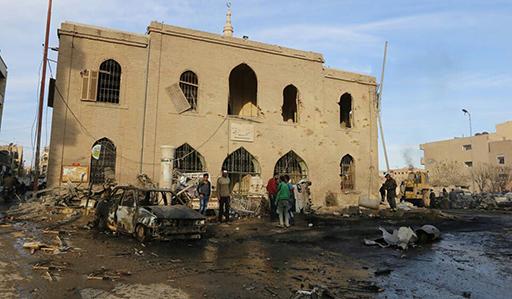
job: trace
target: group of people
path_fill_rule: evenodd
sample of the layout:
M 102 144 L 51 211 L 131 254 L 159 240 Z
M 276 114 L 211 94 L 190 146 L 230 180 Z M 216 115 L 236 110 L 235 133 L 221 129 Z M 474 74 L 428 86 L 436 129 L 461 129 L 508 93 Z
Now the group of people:
M 231 183 L 227 170 L 222 170 L 222 176 L 217 179 L 216 187 L 219 204 L 219 211 L 218 218 L 219 222 L 225 221 L 229 223 L 229 217 L 231 194 Z M 212 187 L 208 174 L 204 174 L 201 181 L 197 184 L 196 191 L 199 197 L 200 203 L 199 212 L 204 215 L 207 211 L 209 199 L 211 195 Z
M 279 218 L 280 227 L 288 227 L 294 223 L 294 210 L 301 211 L 306 208 L 307 204 L 299 199 L 308 195 L 308 188 L 311 183 L 305 179 L 304 184 L 293 185 L 289 175 L 274 175 L 268 182 L 266 188 L 269 196 L 271 221 Z M 219 222 L 229 221 L 230 202 L 231 200 L 231 181 L 226 170 L 222 170 L 222 176 L 217 179 L 216 184 L 216 188 L 219 205 L 219 209 L 218 218 Z M 212 191 L 212 184 L 210 183 L 208 174 L 204 174 L 196 188 L 200 203 L 199 212 L 204 215 L 207 210 L 209 201 Z M 296 202 L 296 193 L 299 198 Z
M 293 210 L 295 210 L 295 203 L 294 186 L 291 182 L 289 175 L 274 175 L 268 182 L 266 188 L 269 196 L 270 206 L 270 210 L 271 220 L 275 220 L 277 214 L 279 221 L 281 227 L 289 227 L 291 223 L 293 224 L 294 217 Z

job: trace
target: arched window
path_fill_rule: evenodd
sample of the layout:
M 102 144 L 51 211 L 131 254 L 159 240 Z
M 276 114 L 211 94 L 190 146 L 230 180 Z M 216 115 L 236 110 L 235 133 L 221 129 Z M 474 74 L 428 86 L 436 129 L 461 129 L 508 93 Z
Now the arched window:
M 241 147 L 235 151 L 230 154 L 223 162 L 222 169 L 228 171 L 228 175 L 231 181 L 231 185 L 233 192 L 238 194 L 245 195 L 249 192 L 250 187 L 251 183 L 251 178 L 255 176 L 259 176 L 260 172 L 259 168 L 259 164 L 255 157 L 246 150 L 245 148 Z
M 340 125 L 345 128 L 351 128 L 353 125 L 353 121 L 352 100 L 352 96 L 348 93 L 344 93 L 340 98 L 340 100 L 338 104 L 339 105 L 340 121 Z
M 92 148 L 91 162 L 90 171 L 90 179 L 93 184 L 99 184 L 104 183 L 108 180 L 112 180 L 115 179 L 116 153 L 116 148 L 113 142 L 107 138 L 102 138 L 95 142 Z
M 298 122 L 298 92 L 297 88 L 293 85 L 289 85 L 284 88 L 283 93 L 283 98 L 282 113 L 283 121 L 287 122 L 290 121 L 294 123 Z
M 354 189 L 355 183 L 355 169 L 354 160 L 352 156 L 348 154 L 341 159 L 340 167 L 341 187 L 342 190 L 350 190 Z
M 121 67 L 117 61 L 110 59 L 101 63 L 99 72 L 98 85 L 97 102 L 119 103 L 120 91 L 121 71 Z
M 296 183 L 302 179 L 307 177 L 307 168 L 306 164 L 302 158 L 297 155 L 294 151 L 290 151 L 279 159 L 276 164 L 274 170 L 274 174 L 281 175 L 286 175 L 290 176 L 292 183 Z
M 173 168 L 183 173 L 191 173 L 204 172 L 205 170 L 204 164 L 204 160 L 203 156 L 192 147 L 186 143 L 176 148 L 175 154 L 175 159 L 173 163 Z
M 257 97 L 257 80 L 255 72 L 246 64 L 240 64 L 231 71 L 229 78 L 229 92 L 228 111 L 228 115 L 250 116 L 251 117 L 258 116 Z
M 196 110 L 197 108 L 198 83 L 198 79 L 196 74 L 194 72 L 190 71 L 185 71 L 187 72 L 182 73 L 180 77 L 180 80 L 179 85 L 188 101 L 191 107 L 191 110 Z

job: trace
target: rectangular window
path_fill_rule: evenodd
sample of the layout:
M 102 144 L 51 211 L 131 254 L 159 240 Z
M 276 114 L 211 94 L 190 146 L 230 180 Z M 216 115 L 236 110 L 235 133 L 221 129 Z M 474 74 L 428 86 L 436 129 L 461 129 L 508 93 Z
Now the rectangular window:
M 504 165 L 505 163 L 505 157 L 503 155 L 499 155 L 498 157 L 497 155 L 497 163 L 500 165 Z
M 464 145 L 463 146 L 463 150 L 466 151 L 472 150 L 472 145 L 470 144 L 466 144 Z
M 472 167 L 473 166 L 473 162 L 471 161 L 467 161 L 463 163 L 467 166 L 465 167 Z

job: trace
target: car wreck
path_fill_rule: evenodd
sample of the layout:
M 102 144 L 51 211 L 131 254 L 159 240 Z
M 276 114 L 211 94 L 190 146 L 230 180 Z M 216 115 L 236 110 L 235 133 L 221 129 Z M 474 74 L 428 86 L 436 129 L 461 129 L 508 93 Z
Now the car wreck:
M 149 189 L 132 186 L 116 186 L 110 193 L 107 201 L 109 205 L 106 224 L 109 230 L 118 233 L 134 235 L 138 241 L 143 242 L 155 239 L 161 240 L 178 239 L 199 239 L 206 231 L 205 217 L 201 214 L 176 200 L 176 195 L 168 189 Z

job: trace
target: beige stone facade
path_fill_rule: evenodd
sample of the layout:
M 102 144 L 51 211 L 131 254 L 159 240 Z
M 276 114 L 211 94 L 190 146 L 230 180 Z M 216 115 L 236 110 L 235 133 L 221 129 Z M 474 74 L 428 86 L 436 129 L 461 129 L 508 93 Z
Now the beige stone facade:
M 420 145 L 420 149 L 424 152 L 422 163 L 427 170 L 431 170 L 438 162 L 449 161 L 454 161 L 464 165 L 465 173 L 469 180 L 471 168 L 481 164 L 488 164 L 496 166 L 504 166 L 512 167 L 512 121 L 507 122 L 496 125 L 496 132 L 492 133 L 481 133 L 471 137 L 459 138 L 428 143 Z M 467 186 L 472 186 L 471 182 L 468 181 Z
M 75 165 L 90 166 L 90 176 L 93 180 L 95 169 L 101 163 L 91 158 L 91 148 L 104 137 L 101 155 L 113 154 L 116 158 L 110 168 L 114 170 L 116 181 L 123 183 L 135 183 L 137 174 L 143 172 L 158 183 L 160 175 L 160 145 L 192 149 L 187 156 L 177 152 L 175 168 L 186 162 L 200 164 L 200 168 L 188 170 L 209 172 L 214 181 L 224 166 L 234 174 L 241 173 L 243 180 L 252 177 L 253 191 L 264 192 L 263 186 L 282 162 L 285 154 L 300 171 L 300 176 L 309 178 L 313 183 L 311 190 L 314 203 L 323 206 L 326 196 L 334 194 L 340 205 L 356 204 L 360 196 L 377 196 L 379 186 L 375 95 L 376 85 L 374 77 L 326 68 L 321 54 L 290 49 L 239 38 L 201 32 L 152 22 L 144 35 L 123 32 L 73 23 L 63 23 L 59 31 L 59 54 L 48 172 L 49 186 L 62 183 L 62 166 Z M 110 91 L 99 82 L 111 75 L 114 83 L 120 71 L 119 94 Z M 100 70 L 111 59 L 110 71 Z M 192 109 L 182 109 L 184 97 Z M 345 184 L 341 191 L 340 173 Z M 191 156 L 198 161 L 188 161 Z M 341 168 L 342 157 L 346 163 Z

